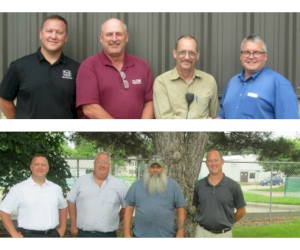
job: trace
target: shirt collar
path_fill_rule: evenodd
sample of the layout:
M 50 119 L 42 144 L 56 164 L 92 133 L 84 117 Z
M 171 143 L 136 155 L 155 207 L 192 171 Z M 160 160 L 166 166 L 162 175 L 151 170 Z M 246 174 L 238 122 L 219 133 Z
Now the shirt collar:
M 38 185 L 40 185 L 36 183 L 32 178 L 32 176 L 29 177 L 29 182 L 30 186 Z M 45 183 L 42 185 L 48 185 L 49 183 L 50 182 L 46 179 L 45 178 Z
M 259 74 L 267 68 L 268 67 L 264 67 L 259 71 L 257 72 L 247 79 L 247 81 L 250 79 L 254 80 L 254 79 L 258 77 Z M 240 80 L 244 82 L 245 80 L 244 76 L 245 74 L 245 70 L 244 68 L 238 76 L 240 79 Z
M 60 57 L 56 63 L 53 65 L 58 64 L 66 64 L 66 58 L 64 54 L 62 53 Z M 41 47 L 37 50 L 37 54 L 40 62 L 45 61 L 47 61 L 41 52 Z
M 111 178 L 111 174 L 109 173 L 107 177 L 104 181 L 109 181 Z M 94 175 L 94 171 L 90 174 L 92 179 L 92 180 L 96 182 L 95 179 Z
M 223 176 L 221 180 L 216 186 L 222 186 L 226 185 L 227 181 L 227 178 L 225 174 L 223 172 Z M 208 186 L 212 186 L 214 185 L 210 184 L 209 179 L 209 173 L 206 178 L 206 185 Z
M 176 80 L 181 77 L 179 75 L 178 72 L 176 66 L 172 71 L 171 76 L 171 80 Z M 195 69 L 194 72 L 192 79 L 194 79 L 196 77 L 202 78 L 202 74 L 200 70 Z
M 113 67 L 111 60 L 110 60 L 103 50 L 98 54 L 98 57 L 103 65 Z M 134 66 L 134 61 L 132 57 L 126 52 L 125 51 L 124 59 L 123 68 L 128 68 Z

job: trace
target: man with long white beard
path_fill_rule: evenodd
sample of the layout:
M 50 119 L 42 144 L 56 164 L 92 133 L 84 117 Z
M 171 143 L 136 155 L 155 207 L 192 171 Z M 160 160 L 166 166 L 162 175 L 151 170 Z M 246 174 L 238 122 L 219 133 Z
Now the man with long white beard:
M 184 225 L 186 217 L 185 207 L 186 203 L 181 188 L 177 182 L 166 175 L 167 168 L 164 163 L 162 158 L 158 156 L 153 156 L 148 163 L 148 171 L 145 171 L 145 176 L 133 183 L 128 192 L 125 199 L 126 205 L 124 219 L 124 237 L 131 237 L 131 226 L 134 208 L 135 210 L 135 216 L 133 233 L 133 237 L 184 237 Z M 174 221 L 175 209 L 177 209 L 177 233 L 174 227 Z

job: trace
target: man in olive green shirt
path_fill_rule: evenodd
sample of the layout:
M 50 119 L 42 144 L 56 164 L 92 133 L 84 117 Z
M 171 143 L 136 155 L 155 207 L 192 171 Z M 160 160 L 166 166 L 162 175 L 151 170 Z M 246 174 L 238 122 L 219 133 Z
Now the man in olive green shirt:
M 214 118 L 216 115 L 219 109 L 217 90 L 217 85 L 214 77 L 202 71 L 195 69 L 195 65 L 200 56 L 197 42 L 193 36 L 183 36 L 178 39 L 173 53 L 176 63 L 176 67 L 173 69 L 157 77 L 154 83 L 154 99 L 153 97 L 155 116 L 156 119 L 199 119 Z

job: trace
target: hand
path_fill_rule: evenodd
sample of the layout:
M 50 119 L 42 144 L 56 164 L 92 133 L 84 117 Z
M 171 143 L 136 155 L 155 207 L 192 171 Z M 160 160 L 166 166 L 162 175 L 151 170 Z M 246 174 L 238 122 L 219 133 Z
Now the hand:
M 75 226 L 71 226 L 71 234 L 74 238 L 75 237 L 78 235 L 78 228 Z
M 176 237 L 177 238 L 184 238 L 184 232 L 180 231 L 182 232 L 177 232 Z
M 24 237 L 21 233 L 16 231 L 16 233 L 12 234 L 11 237 L 16 238 L 23 238 Z
M 124 238 L 132 238 L 131 234 L 124 234 Z

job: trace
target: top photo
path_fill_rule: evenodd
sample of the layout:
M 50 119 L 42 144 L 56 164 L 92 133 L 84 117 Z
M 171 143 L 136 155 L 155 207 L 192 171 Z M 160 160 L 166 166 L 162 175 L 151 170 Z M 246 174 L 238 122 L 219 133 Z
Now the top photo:
M 198 13 L 165 13 L 130 12 L 100 13 L 12 13 L 0 13 L 0 119 L 299 119 L 300 91 L 300 21 L 300 13 L 232 13 L 228 12 Z

